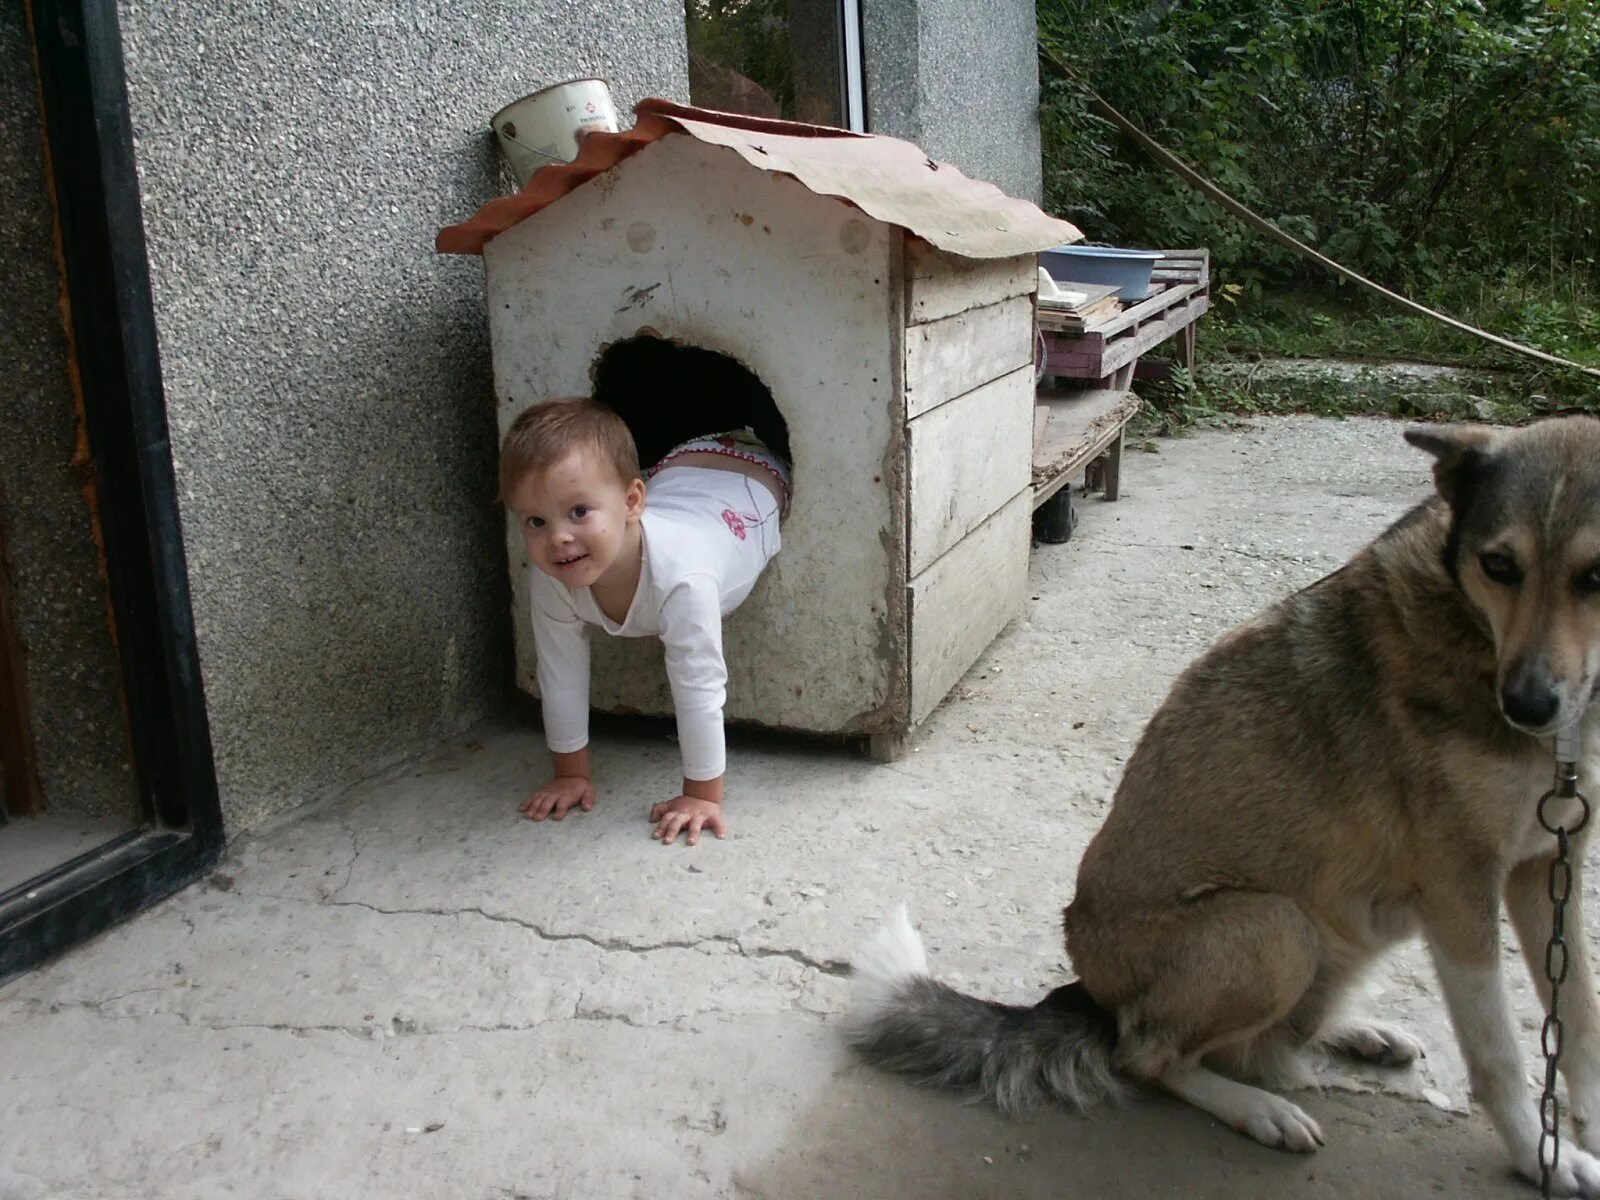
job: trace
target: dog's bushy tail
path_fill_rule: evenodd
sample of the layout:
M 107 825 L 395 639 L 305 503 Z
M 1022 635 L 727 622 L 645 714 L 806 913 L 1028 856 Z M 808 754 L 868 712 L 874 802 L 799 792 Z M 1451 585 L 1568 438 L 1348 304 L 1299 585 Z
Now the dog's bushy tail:
M 931 978 L 922 941 L 903 906 L 859 951 L 853 964 L 854 990 L 846 1037 L 870 1063 L 930 1086 L 961 1088 L 1011 1114 L 1052 1099 L 1081 1109 L 1122 1099 L 1125 1087 L 1110 1063 L 1116 1035 L 1114 1020 L 1076 983 L 1059 987 L 1033 1007 L 1005 1005 L 969 996 Z

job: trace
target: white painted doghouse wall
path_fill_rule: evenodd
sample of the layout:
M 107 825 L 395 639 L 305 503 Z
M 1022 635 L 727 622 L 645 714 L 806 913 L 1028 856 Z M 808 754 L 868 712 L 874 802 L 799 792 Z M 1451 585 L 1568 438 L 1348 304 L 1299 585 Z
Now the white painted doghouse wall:
M 781 549 L 754 592 L 725 623 L 730 719 L 822 733 L 903 734 L 930 712 L 1020 606 L 1027 575 L 1032 408 L 1032 258 L 979 262 L 938 253 L 857 209 L 687 136 L 665 137 L 490 241 L 484 249 L 501 431 L 526 407 L 546 398 L 592 391 L 591 369 L 607 345 L 647 332 L 732 356 L 762 379 L 788 426 L 796 490 Z M 605 711 L 671 714 L 671 701 L 656 639 L 615 639 L 593 633 L 593 707 Z M 518 683 L 532 691 L 535 657 L 527 609 L 528 564 L 513 522 L 507 537 L 514 582 Z

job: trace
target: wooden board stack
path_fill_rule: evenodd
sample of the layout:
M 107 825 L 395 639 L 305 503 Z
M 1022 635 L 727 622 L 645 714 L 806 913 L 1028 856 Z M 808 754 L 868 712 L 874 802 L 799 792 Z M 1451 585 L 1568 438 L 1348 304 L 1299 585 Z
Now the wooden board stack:
M 1114 316 L 1122 310 L 1122 303 L 1115 295 L 1116 285 L 1087 284 L 1064 281 L 1056 286 L 1072 300 L 1057 300 L 1041 294 L 1039 300 L 1039 314 L 1041 327 L 1062 332 L 1083 332 L 1099 322 Z

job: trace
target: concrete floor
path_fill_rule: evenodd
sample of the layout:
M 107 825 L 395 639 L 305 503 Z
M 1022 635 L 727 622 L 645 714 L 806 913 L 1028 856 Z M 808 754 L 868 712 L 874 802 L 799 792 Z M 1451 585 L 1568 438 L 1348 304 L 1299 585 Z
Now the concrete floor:
M 888 908 L 907 899 L 944 977 L 1001 999 L 1031 1000 L 1065 976 L 1057 925 L 1080 851 L 1103 813 L 1129 747 L 1178 670 L 1229 625 L 1338 564 L 1426 490 L 1427 465 L 1389 422 L 1283 419 L 1161 443 L 1159 454 L 1129 453 L 1120 503 L 1089 500 L 1071 544 L 1036 549 L 1028 607 L 940 709 L 903 763 L 878 767 L 842 748 L 748 733 L 732 738 L 729 841 L 666 849 L 651 841 L 644 812 L 675 785 L 676 751 L 660 727 L 609 731 L 597 740 L 601 806 L 558 825 L 516 820 L 514 807 L 544 770 L 537 732 L 492 726 L 236 845 L 218 875 L 0 992 L 0 1197 L 341 1198 L 1055 1198 L 1501 1197 L 1536 1194 L 1510 1177 L 1488 1123 L 1468 1114 L 1463 1072 L 1421 953 L 1405 950 L 1369 983 L 1371 1008 L 1423 1035 L 1431 1054 L 1414 1072 L 1327 1068 L 1324 1092 L 1300 1097 L 1331 1138 L 1312 1158 L 1265 1151 L 1189 1108 L 1155 1098 L 1088 1119 L 1048 1110 L 1020 1122 L 866 1071 L 841 1048 L 834 1024 L 847 996 L 843 962 Z M 1516 988 L 1532 1072 L 1534 1008 L 1520 981 Z

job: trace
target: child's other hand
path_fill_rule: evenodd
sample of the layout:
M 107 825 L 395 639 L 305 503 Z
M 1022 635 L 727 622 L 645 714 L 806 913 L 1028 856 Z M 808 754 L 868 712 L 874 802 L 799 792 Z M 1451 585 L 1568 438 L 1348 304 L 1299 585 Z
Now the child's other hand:
M 586 812 L 592 810 L 596 801 L 596 790 L 589 779 L 578 777 L 557 777 L 537 791 L 520 806 L 520 811 L 531 820 L 542 821 L 549 817 L 560 821 L 574 805 Z
M 674 800 L 657 804 L 650 810 L 649 819 L 657 824 L 652 836 L 667 845 L 672 844 L 680 832 L 687 832 L 687 845 L 696 846 L 702 828 L 712 831 L 720 839 L 727 836 L 720 803 L 680 794 Z

